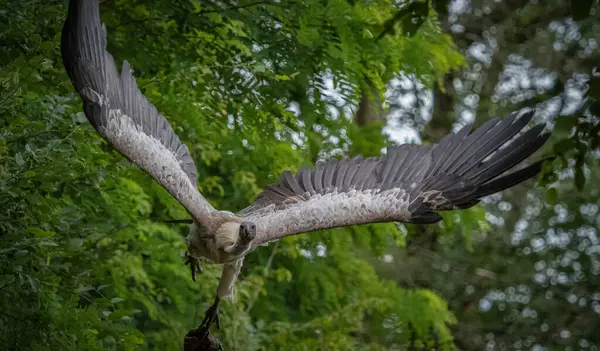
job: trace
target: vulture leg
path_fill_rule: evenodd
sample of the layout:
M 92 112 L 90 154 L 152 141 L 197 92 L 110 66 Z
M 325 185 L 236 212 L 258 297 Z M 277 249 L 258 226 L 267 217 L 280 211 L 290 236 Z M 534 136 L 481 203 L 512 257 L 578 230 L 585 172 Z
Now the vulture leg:
M 185 264 L 187 265 L 189 264 L 190 266 L 192 279 L 195 283 L 196 279 L 196 273 L 202 273 L 202 269 L 200 264 L 200 260 L 192 256 L 188 253 L 186 251 L 186 260 Z
M 222 298 L 226 298 L 233 294 L 234 284 L 243 264 L 243 257 L 234 262 L 223 265 L 223 273 L 217 289 L 217 293 L 213 305 L 205 312 L 205 316 L 199 328 L 198 328 L 205 336 L 209 334 L 209 329 L 213 321 L 220 330 L 220 322 L 218 312 L 218 306 Z
M 219 330 L 220 328 L 220 322 L 218 312 L 218 306 L 221 299 L 217 296 L 212 306 L 205 312 L 205 316 L 199 328 L 203 335 L 200 341 L 202 341 L 208 334 L 209 336 L 209 331 L 210 325 L 214 322 Z

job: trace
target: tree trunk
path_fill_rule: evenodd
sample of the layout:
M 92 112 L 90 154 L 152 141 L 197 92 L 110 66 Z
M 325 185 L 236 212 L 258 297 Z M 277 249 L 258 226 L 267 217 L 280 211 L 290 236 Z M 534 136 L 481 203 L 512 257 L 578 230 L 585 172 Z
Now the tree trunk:
M 358 111 L 356 112 L 354 120 L 357 125 L 362 127 L 374 122 L 381 122 L 385 121 L 385 116 L 384 118 L 382 103 L 379 91 L 372 83 L 369 79 L 365 77 L 361 91 L 361 99 L 359 105 Z

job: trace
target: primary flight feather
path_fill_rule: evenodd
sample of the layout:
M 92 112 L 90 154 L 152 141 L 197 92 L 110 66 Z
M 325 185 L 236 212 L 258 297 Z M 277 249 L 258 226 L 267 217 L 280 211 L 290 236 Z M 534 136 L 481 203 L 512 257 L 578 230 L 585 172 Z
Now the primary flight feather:
M 120 74 L 113 58 L 106 50 L 106 31 L 100 20 L 97 0 L 71 0 L 62 35 L 62 55 L 66 70 L 75 88 L 82 98 L 84 113 L 97 132 L 116 149 L 150 175 L 184 206 L 194 219 L 187 240 L 189 259 L 194 269 L 199 259 L 207 259 L 224 265 L 215 303 L 207 313 L 203 325 L 207 330 L 211 323 L 218 320 L 217 307 L 221 298 L 230 295 L 245 255 L 259 245 L 291 235 L 324 229 L 368 223 L 396 221 L 410 223 L 428 224 L 440 221 L 439 211 L 470 208 L 483 197 L 508 188 L 535 176 L 540 171 L 541 161 L 511 173 L 507 173 L 541 147 L 550 135 L 539 125 L 522 132 L 533 116 L 533 111 L 520 115 L 514 113 L 502 120 L 492 119 L 474 131 L 468 126 L 446 137 L 437 145 L 404 145 L 388 148 L 386 154 L 379 157 L 332 160 L 317 163 L 313 168 L 303 167 L 294 175 L 287 171 L 281 174 L 278 183 L 267 186 L 254 203 L 237 214 L 215 210 L 197 190 L 197 172 L 188 148 L 181 142 L 168 122 L 139 90 L 127 61 L 123 63 Z

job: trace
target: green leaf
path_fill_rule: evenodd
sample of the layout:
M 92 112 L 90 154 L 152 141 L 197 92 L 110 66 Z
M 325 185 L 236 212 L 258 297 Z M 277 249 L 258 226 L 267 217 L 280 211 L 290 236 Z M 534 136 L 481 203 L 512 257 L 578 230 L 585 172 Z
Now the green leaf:
M 87 122 L 87 118 L 86 118 L 84 113 L 82 112 L 77 112 L 79 113 L 72 114 L 72 120 L 74 124 L 80 124 L 85 123 Z
M 108 311 L 102 312 L 111 320 L 119 320 L 125 317 L 128 317 L 129 311 L 124 309 L 118 309 L 120 310 L 112 311 Z
M 573 139 L 567 138 L 559 141 L 553 145 L 553 151 L 556 153 L 561 154 L 565 154 L 575 149 L 576 145 L 576 143 Z
M 547 190 L 546 195 L 547 202 L 553 205 L 557 204 L 558 200 L 557 192 L 556 188 L 551 188 Z
M 77 291 L 75 292 L 81 293 L 93 290 L 94 288 L 92 286 L 88 285 L 86 286 L 82 286 L 74 290 Z
M 27 278 L 31 288 L 35 293 L 39 292 L 40 284 L 41 286 L 40 281 L 37 277 L 29 275 L 27 275 Z
M 29 252 L 29 251 L 25 249 L 20 249 L 22 250 L 17 250 L 14 254 L 14 256 L 18 258 L 18 257 L 22 257 L 28 254 Z
M 26 163 L 25 162 L 23 158 L 21 153 L 16 153 L 15 157 L 15 161 L 18 166 L 22 166 Z
M 262 62 L 261 64 L 260 62 L 255 65 L 254 66 L 254 72 L 260 73 L 264 73 L 266 71 L 266 67 Z
M 60 246 L 57 243 L 51 240 L 45 240 L 37 244 L 40 246 L 51 247 L 55 247 Z
M 27 229 L 27 232 L 33 234 L 35 237 L 40 238 L 49 238 L 54 236 L 55 234 L 56 236 L 56 232 L 52 231 L 43 230 L 43 229 L 36 227 L 31 227 Z
M 40 35 L 36 33 L 36 34 L 31 35 L 29 39 L 29 43 L 32 49 L 37 49 L 41 43 L 42 41 L 42 39 Z
M 36 176 L 36 172 L 31 170 L 29 170 L 25 172 L 24 175 L 27 178 L 32 178 Z
M 84 239 L 80 238 L 74 238 L 70 240 L 72 246 L 79 247 L 83 245 L 84 241 Z
M 576 127 L 578 122 L 576 117 L 570 116 L 560 116 L 555 119 L 555 125 L 554 129 L 556 132 L 563 133 L 568 135 L 572 129 L 572 128 Z

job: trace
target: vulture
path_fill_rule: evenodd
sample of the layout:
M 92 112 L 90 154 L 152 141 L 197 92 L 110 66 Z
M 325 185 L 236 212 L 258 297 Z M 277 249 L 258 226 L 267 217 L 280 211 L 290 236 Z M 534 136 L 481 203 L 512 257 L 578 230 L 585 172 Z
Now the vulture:
M 192 268 L 193 279 L 200 260 L 208 260 L 224 266 L 213 305 L 207 310 L 201 327 L 208 331 L 213 322 L 219 326 L 218 307 L 220 300 L 230 296 L 245 256 L 259 246 L 292 235 L 331 228 L 379 222 L 395 222 L 430 224 L 440 221 L 439 211 L 465 209 L 475 206 L 482 197 L 504 190 L 535 176 L 541 170 L 542 160 L 516 170 L 512 170 L 542 146 L 550 136 L 541 125 L 525 128 L 533 117 L 533 111 L 521 114 L 513 113 L 503 119 L 492 119 L 473 131 L 469 125 L 443 138 L 439 144 L 431 145 L 406 144 L 387 148 L 387 152 L 379 157 L 331 159 L 298 170 L 296 174 L 286 171 L 281 174 L 277 183 L 266 186 L 253 204 L 236 214 L 215 209 L 198 191 L 196 166 L 188 148 L 178 137 L 165 117 L 159 113 L 138 88 L 129 63 L 124 61 L 119 72 L 112 56 L 106 49 L 106 27 L 101 24 L 97 0 L 71 0 L 62 33 L 61 46 L 63 62 L 70 80 L 83 101 L 83 110 L 90 123 L 102 137 L 125 157 L 149 174 L 186 208 L 192 218 L 189 234 L 186 239 L 188 262 Z

